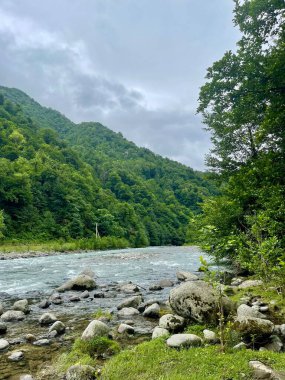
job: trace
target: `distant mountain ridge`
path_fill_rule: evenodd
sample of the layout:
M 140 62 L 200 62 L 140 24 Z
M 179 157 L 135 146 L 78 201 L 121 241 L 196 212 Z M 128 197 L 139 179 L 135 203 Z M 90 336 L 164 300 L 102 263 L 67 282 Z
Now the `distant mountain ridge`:
M 0 158 L 10 165 L 19 169 L 19 160 L 24 159 L 33 167 L 35 158 L 44 155 L 49 163 L 47 168 L 55 182 L 62 181 L 72 173 L 78 180 L 77 185 L 71 185 L 66 189 L 63 182 L 58 193 L 52 196 L 57 206 L 50 210 L 50 205 L 39 201 L 37 197 L 44 199 L 51 194 L 43 194 L 43 187 L 38 183 L 37 194 L 33 192 L 33 184 L 38 179 L 34 169 L 29 168 L 29 177 L 31 192 L 20 212 L 25 216 L 28 210 L 34 216 L 25 223 L 25 233 L 19 222 L 19 211 L 7 201 L 0 191 L 0 210 L 4 209 L 6 230 L 5 234 L 8 239 L 17 233 L 19 237 L 34 236 L 35 224 L 42 225 L 36 235 L 46 239 L 57 237 L 74 238 L 91 236 L 94 232 L 97 224 L 101 236 L 112 236 L 125 238 L 133 245 L 139 246 L 143 245 L 180 244 L 184 242 L 189 218 L 194 213 L 199 212 L 199 204 L 203 197 L 215 192 L 214 188 L 196 172 L 186 166 L 155 154 L 147 149 L 138 147 L 124 138 L 121 133 L 115 133 L 99 123 L 93 122 L 75 124 L 59 112 L 42 106 L 20 90 L 0 86 L 0 93 L 3 98 L 0 111 L 0 132 L 3 140 L 0 147 Z M 10 136 L 16 133 L 22 134 L 23 148 L 11 156 L 9 149 L 16 150 Z M 51 228 L 47 230 L 41 216 L 47 212 L 49 216 Z M 68 165 L 59 174 L 54 168 L 61 165 Z M 28 147 L 24 145 L 29 140 L 29 149 L 34 152 L 27 155 Z M 5 125 L 10 122 L 9 133 L 5 132 Z M 61 205 L 60 200 L 65 200 Z

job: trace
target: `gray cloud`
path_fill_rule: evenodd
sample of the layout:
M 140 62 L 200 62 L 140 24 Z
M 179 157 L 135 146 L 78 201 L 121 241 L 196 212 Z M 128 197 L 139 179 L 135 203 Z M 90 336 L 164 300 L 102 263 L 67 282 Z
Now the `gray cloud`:
M 231 28 L 231 7 L 229 0 L 206 0 L 199 5 L 193 0 L 144 0 L 140 2 L 109 0 L 85 0 L 84 5 L 78 0 L 68 0 L 41 2 L 34 0 L 4 0 L 0 6 L 0 80 L 1 84 L 22 89 L 41 103 L 59 110 L 75 121 L 92 120 L 99 121 L 116 131 L 120 131 L 129 139 L 158 153 L 189 165 L 197 169 L 203 168 L 204 155 L 210 147 L 209 137 L 202 128 L 200 119 L 195 113 L 199 86 L 203 83 L 204 70 L 229 47 L 233 48 L 236 35 Z

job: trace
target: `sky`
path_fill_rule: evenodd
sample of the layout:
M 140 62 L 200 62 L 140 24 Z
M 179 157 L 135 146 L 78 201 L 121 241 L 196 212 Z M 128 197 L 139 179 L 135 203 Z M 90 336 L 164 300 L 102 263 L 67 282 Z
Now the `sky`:
M 228 50 L 234 50 L 239 35 L 232 22 L 233 0 L 50 0 L 46 1 L 32 0 L 0 0 L 0 85 L 19 88 L 43 105 L 54 108 L 76 122 L 87 121 L 98 121 L 115 131 L 120 131 L 128 139 L 159 154 L 183 163 L 197 170 L 205 170 L 204 159 L 211 146 L 209 133 L 204 130 L 200 115 L 195 114 L 198 104 L 199 89 L 205 82 L 206 70 Z

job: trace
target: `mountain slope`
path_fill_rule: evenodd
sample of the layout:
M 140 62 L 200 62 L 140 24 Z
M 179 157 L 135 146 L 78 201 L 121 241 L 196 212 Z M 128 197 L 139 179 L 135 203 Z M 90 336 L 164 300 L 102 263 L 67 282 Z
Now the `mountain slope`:
M 13 121 L 14 129 L 10 133 L 17 129 L 20 119 L 24 120 L 26 135 L 32 134 L 31 129 L 38 136 L 45 135 L 43 144 L 49 143 L 52 157 L 54 157 L 54 149 L 58 151 L 60 164 L 62 159 L 62 149 L 69 162 L 64 164 L 72 165 L 83 187 L 86 185 L 83 170 L 88 172 L 90 194 L 81 188 L 79 182 L 75 187 L 86 193 L 86 197 L 81 200 L 89 210 L 90 221 L 81 220 L 82 211 L 77 206 L 76 218 L 80 220 L 78 231 L 66 233 L 66 237 L 88 236 L 94 232 L 96 222 L 101 236 L 113 236 L 126 238 L 134 245 L 180 244 L 184 242 L 187 225 L 192 212 L 199 212 L 199 203 L 204 195 L 210 194 L 214 191 L 209 183 L 205 181 L 191 169 L 181 164 L 161 157 L 124 139 L 120 133 L 115 133 L 98 123 L 87 123 L 75 124 L 56 111 L 43 107 L 19 90 L 0 87 L 0 92 L 9 102 L 5 101 L 1 106 L 4 111 L 4 119 Z M 7 227 L 9 218 L 12 226 L 14 218 L 8 206 L 3 205 L 0 193 L 0 207 L 5 211 Z M 18 111 L 13 115 L 6 110 L 12 107 Z M 57 208 L 53 211 L 58 213 L 62 206 L 59 201 Z M 23 150 L 17 159 L 26 158 Z M 32 147 L 41 151 L 44 147 Z M 38 140 L 38 137 L 32 136 L 32 140 Z M 56 179 L 60 173 L 53 173 Z M 6 159 L 3 155 L 1 147 L 0 156 Z M 7 146 L 7 140 L 2 147 Z M 33 231 L 32 223 L 29 229 Z

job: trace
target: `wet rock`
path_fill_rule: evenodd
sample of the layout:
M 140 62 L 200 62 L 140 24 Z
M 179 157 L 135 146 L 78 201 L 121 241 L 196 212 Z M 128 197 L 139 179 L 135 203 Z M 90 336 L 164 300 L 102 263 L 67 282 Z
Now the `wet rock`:
M 99 337 L 108 336 L 110 329 L 106 324 L 98 320 L 92 320 L 82 334 L 81 339 L 86 340 L 91 339 L 95 337 Z
M 52 338 L 50 339 L 57 337 L 58 335 L 57 331 L 55 330 L 52 331 L 48 333 L 48 338 Z
M 30 310 L 28 303 L 28 300 L 26 299 L 21 299 L 23 300 L 16 301 L 13 305 L 13 310 L 21 311 L 25 314 L 27 314 L 31 311 Z
M 207 343 L 211 344 L 215 344 L 219 342 L 219 338 L 217 337 L 216 333 L 210 330 L 206 329 L 204 331 L 203 329 L 204 341 Z
M 125 293 L 134 293 L 139 292 L 139 290 L 138 286 L 130 282 L 130 283 L 120 285 L 119 290 Z
M 182 271 L 178 271 L 176 274 L 178 281 L 194 281 L 199 280 L 199 277 L 196 275 L 190 272 Z
M 248 280 L 244 281 L 238 286 L 240 290 L 241 289 L 245 289 L 249 288 L 263 285 L 263 281 L 261 280 Z
M 175 313 L 185 318 L 191 319 L 200 323 L 216 323 L 218 318 L 218 314 L 217 295 L 213 287 L 209 284 L 200 280 L 195 281 L 188 281 L 170 291 L 169 301 L 171 307 Z M 233 310 L 233 303 L 228 299 L 230 298 L 224 296 L 222 299 L 225 317 Z
M 147 307 L 143 313 L 143 316 L 149 318 L 159 318 L 160 316 L 160 306 L 156 303 L 148 307 Z
M 3 314 L 4 310 L 4 308 L 1 302 L 0 303 L 0 316 Z
M 261 313 L 257 310 L 247 305 L 243 304 L 239 306 L 237 310 L 237 317 L 240 318 L 248 318 L 252 317 L 255 318 L 260 318 L 265 319 L 266 317 L 265 315 Z
M 25 337 L 24 337 L 27 342 L 30 343 L 34 342 L 36 339 L 35 335 L 31 334 L 26 334 Z
M 8 359 L 15 362 L 22 360 L 24 356 L 24 353 L 21 351 L 14 351 L 14 353 L 13 351 L 9 357 L 8 355 Z
M 264 319 L 251 317 L 249 318 L 241 317 L 236 319 L 233 326 L 235 330 L 239 332 L 242 336 L 249 338 L 253 336 L 255 336 L 254 337 L 256 341 L 261 338 L 269 337 L 272 333 L 274 330 L 274 325 L 271 321 Z
M 85 298 L 89 298 L 90 296 L 90 294 L 88 290 L 85 290 L 85 291 L 81 293 L 80 298 L 85 299 Z
M 259 361 L 253 360 L 249 362 L 249 365 L 250 367 L 253 371 L 254 378 L 257 380 L 266 379 L 278 379 L 278 377 L 275 377 L 275 373 L 274 373 L 273 369 L 267 366 L 261 362 Z
M 68 290 L 91 290 L 95 288 L 96 288 L 96 283 L 94 279 L 88 275 L 84 274 L 79 275 L 73 279 L 69 280 L 57 289 L 57 291 L 62 292 L 64 292 Z
M 132 307 L 127 307 L 122 308 L 118 313 L 118 316 L 121 317 L 128 317 L 132 316 L 139 315 L 139 311 L 136 309 Z
M 88 365 L 82 365 L 78 364 L 69 368 L 66 373 L 66 380 L 92 380 L 96 379 L 95 374 L 95 368 L 92 367 Z
M 0 339 L 0 351 L 2 351 L 8 348 L 9 347 L 9 343 L 8 341 L 4 339 Z
M 162 302 L 161 300 L 155 299 L 150 299 L 143 303 L 139 304 L 137 308 L 141 313 L 149 306 L 155 303 L 159 304 L 159 306 Z
M 161 338 L 159 337 L 167 336 L 169 335 L 169 331 L 167 329 L 159 327 L 160 326 L 156 326 L 153 331 L 152 334 L 152 339 Z
M 45 299 L 41 301 L 38 306 L 40 308 L 45 309 L 49 307 L 51 303 L 49 300 Z
M 185 320 L 184 318 L 177 315 L 169 314 L 165 314 L 167 315 L 162 316 L 159 321 L 159 327 L 166 329 L 172 332 L 174 332 L 181 331 L 185 325 Z
M 65 332 L 65 328 L 66 328 L 63 322 L 59 321 L 56 321 L 51 327 L 50 325 L 49 332 L 55 331 L 59 334 L 63 334 Z
M 136 308 L 140 305 L 143 300 L 141 296 L 132 296 L 122 301 L 117 307 L 118 310 L 120 310 L 127 307 L 131 307 Z
M 168 279 L 163 279 L 161 280 L 156 284 L 163 288 L 171 287 L 174 286 L 174 282 L 172 280 Z
M 80 297 L 76 296 L 71 296 L 69 299 L 70 302 L 79 302 L 80 301 Z
M 152 291 L 159 291 L 163 289 L 163 287 L 158 284 L 153 284 L 149 286 L 149 290 Z
M 134 327 L 131 326 L 127 324 L 122 323 L 118 328 L 118 333 L 122 334 L 126 333 L 130 334 L 134 334 L 135 330 Z
M 63 300 L 60 294 L 58 293 L 54 293 L 49 297 L 49 301 L 54 304 L 59 305 L 57 304 L 62 304 L 63 302 Z
M 52 324 L 57 321 L 57 320 L 56 316 L 52 313 L 44 313 L 44 315 L 43 313 L 39 319 L 39 323 L 42 325 L 48 325 Z
M 50 340 L 46 339 L 41 339 L 36 341 L 35 342 L 34 340 L 33 345 L 38 346 L 46 346 L 50 345 Z
M 194 334 L 176 334 L 168 338 L 166 342 L 169 347 L 177 348 L 184 347 L 196 347 L 201 345 L 202 343 L 202 339 L 196 335 Z
M 93 297 L 96 298 L 105 298 L 105 294 L 102 292 L 94 292 Z
M 9 310 L 7 311 L 0 316 L 2 317 L 0 317 L 2 321 L 9 322 L 20 321 L 24 319 L 25 318 L 25 314 L 21 311 L 11 310 Z
M 1 322 L 0 323 L 0 334 L 5 334 L 7 331 L 7 325 L 5 323 Z

